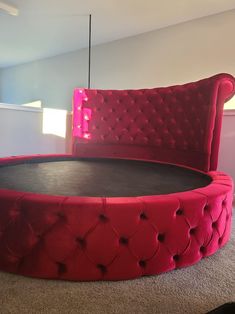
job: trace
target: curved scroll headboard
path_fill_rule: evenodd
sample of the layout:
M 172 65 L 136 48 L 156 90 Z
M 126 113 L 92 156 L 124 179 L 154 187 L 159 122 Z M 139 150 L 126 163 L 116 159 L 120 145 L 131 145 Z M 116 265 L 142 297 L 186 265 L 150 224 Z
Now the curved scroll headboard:
M 73 154 L 82 157 L 121 157 L 163 161 L 185 165 L 205 171 L 216 170 L 217 166 L 221 127 L 224 103 L 235 94 L 235 78 L 228 74 L 219 74 L 212 77 L 188 84 L 167 87 L 133 90 L 111 90 L 75 89 L 73 101 Z

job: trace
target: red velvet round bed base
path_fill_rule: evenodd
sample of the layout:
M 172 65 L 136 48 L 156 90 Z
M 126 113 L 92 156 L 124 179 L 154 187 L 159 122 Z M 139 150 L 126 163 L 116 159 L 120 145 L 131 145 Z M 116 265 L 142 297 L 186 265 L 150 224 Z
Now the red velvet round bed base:
M 18 191 L 0 188 L 0 270 L 34 277 L 43 278 L 73 280 L 118 280 L 135 278 L 145 275 L 157 274 L 197 263 L 201 258 L 213 254 L 228 241 L 230 235 L 233 185 L 231 178 L 223 173 L 213 171 L 206 173 L 211 182 L 206 185 L 193 190 L 162 195 L 122 197 L 104 197 L 58 196 Z M 38 159 L 43 157 L 28 156 L 1 159 L 0 166 L 26 162 L 31 159 Z M 46 156 L 50 160 L 59 156 Z

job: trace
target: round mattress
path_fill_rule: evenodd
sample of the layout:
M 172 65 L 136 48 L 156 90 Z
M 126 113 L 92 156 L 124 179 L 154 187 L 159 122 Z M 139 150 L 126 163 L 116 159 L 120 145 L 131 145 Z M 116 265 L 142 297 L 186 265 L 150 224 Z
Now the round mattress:
M 211 178 L 205 174 L 185 168 L 169 164 L 165 164 L 132 160 L 108 159 L 87 159 L 65 158 L 55 158 L 50 160 L 41 158 L 36 160 L 27 160 L 22 163 L 6 165 L 0 166 L 0 188 L 29 192 L 45 194 L 73 196 L 123 197 L 134 196 L 167 194 L 191 190 L 206 186 L 211 182 Z

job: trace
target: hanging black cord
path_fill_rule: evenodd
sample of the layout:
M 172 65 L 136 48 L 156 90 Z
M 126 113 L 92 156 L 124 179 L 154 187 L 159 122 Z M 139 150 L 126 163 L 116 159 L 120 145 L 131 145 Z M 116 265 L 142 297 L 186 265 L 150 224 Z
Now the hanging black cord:
M 91 13 L 89 16 L 89 46 L 88 50 L 89 48 L 88 57 L 88 89 L 90 89 L 91 75 Z

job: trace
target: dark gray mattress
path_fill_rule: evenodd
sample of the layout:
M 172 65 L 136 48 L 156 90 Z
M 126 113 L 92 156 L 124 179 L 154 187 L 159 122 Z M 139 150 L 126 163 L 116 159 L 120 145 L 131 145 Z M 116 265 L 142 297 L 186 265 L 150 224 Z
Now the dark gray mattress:
M 20 164 L 0 166 L 0 188 L 44 194 L 72 196 L 87 196 L 118 197 L 153 195 L 166 194 L 177 192 L 186 191 L 206 186 L 211 182 L 211 178 L 204 174 L 191 170 L 172 165 L 158 163 L 128 160 L 108 159 L 48 158 L 44 159 L 33 159 Z

